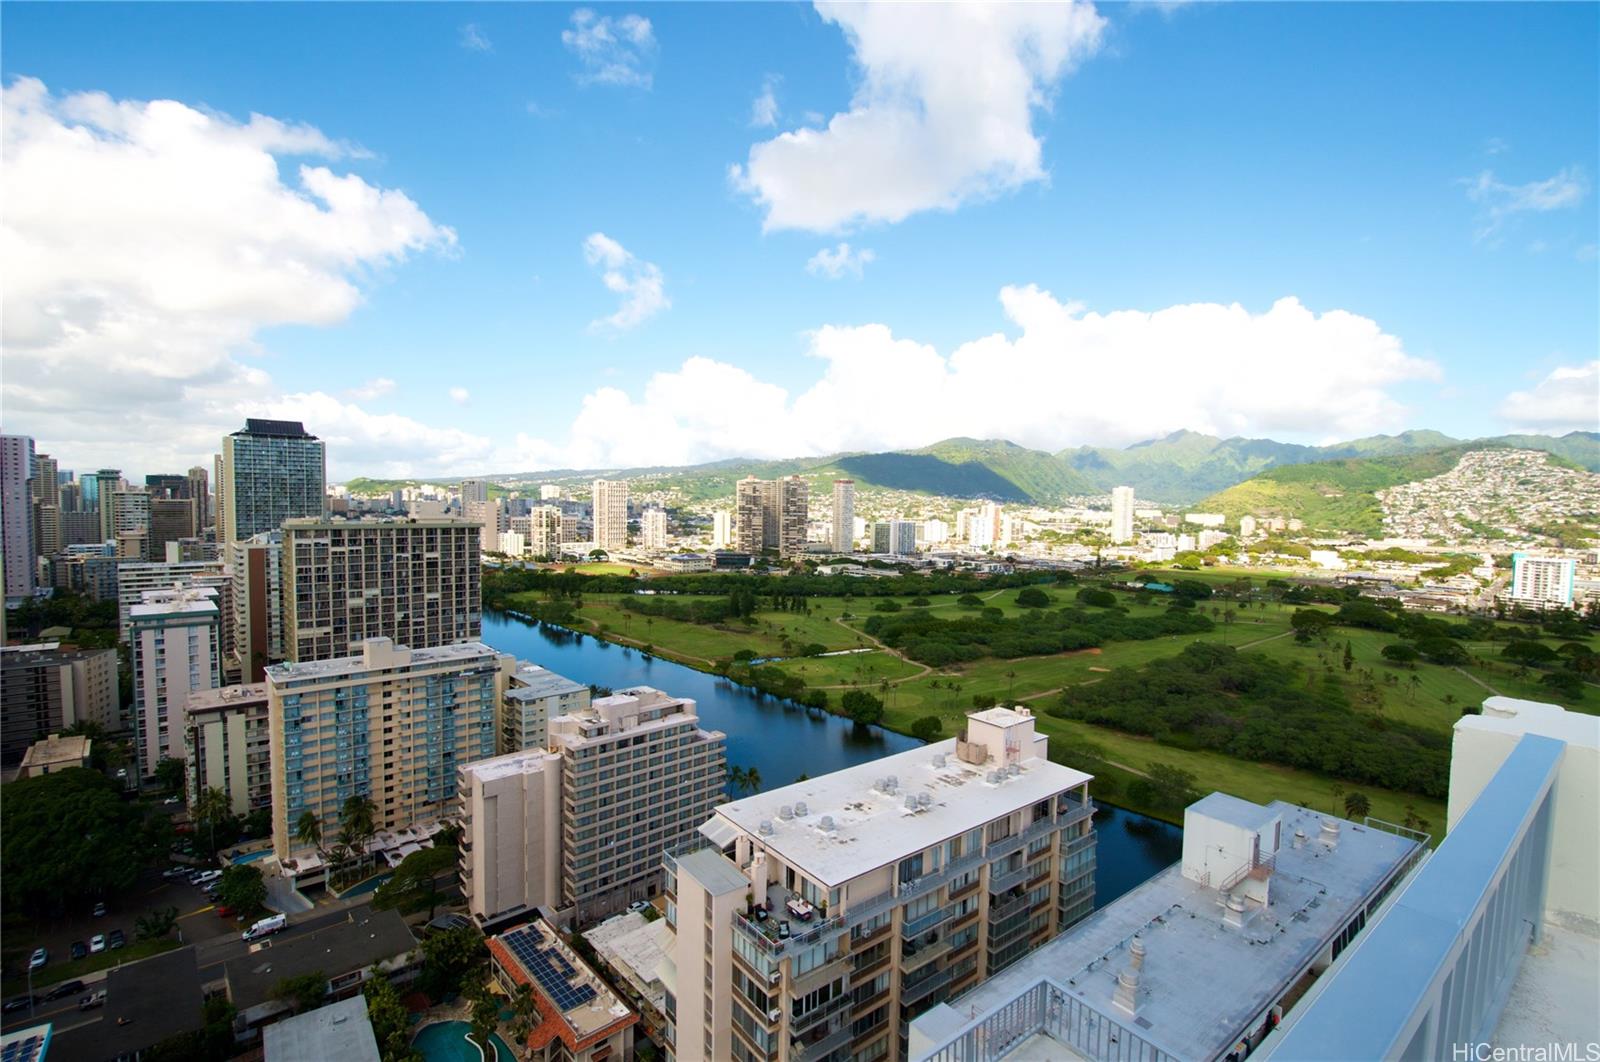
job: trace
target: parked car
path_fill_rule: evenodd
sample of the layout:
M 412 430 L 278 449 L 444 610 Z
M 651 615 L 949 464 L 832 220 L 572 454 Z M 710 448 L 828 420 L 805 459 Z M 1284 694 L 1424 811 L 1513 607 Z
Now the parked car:
M 639 913 L 652 906 L 648 901 L 640 900 L 630 903 L 627 909 L 630 913 Z
M 109 947 L 113 949 L 118 949 L 124 946 L 126 942 L 124 931 L 120 928 L 109 931 L 108 938 Z
M 107 947 L 107 942 L 104 934 L 96 934 L 89 940 L 89 949 L 91 954 L 98 954 L 104 952 Z
M 0 1008 L 0 1012 L 7 1013 L 13 1013 L 26 1010 L 35 1005 L 38 1001 L 37 997 L 29 995 L 23 995 L 6 1001 Z
M 266 937 L 283 930 L 288 927 L 286 915 L 280 913 L 259 920 L 242 933 L 242 940 L 247 942 Z
M 164 805 L 176 805 L 182 802 L 182 798 L 175 795 L 162 800 Z
M 205 886 L 219 880 L 222 875 L 222 870 L 208 870 L 200 871 L 191 876 L 190 880 L 191 884 L 198 886 Z
M 216 912 L 219 917 L 225 918 L 235 916 L 238 912 L 233 908 L 224 904 L 217 907 Z
M 86 957 L 89 953 L 89 949 L 87 944 L 81 941 L 74 941 L 70 946 L 69 951 L 71 959 L 76 960 Z
M 29 961 L 29 972 L 42 968 L 48 961 L 49 954 L 46 948 L 41 947 L 34 950 L 31 955 Z
M 53 1001 L 69 997 L 78 994 L 83 990 L 84 984 L 81 980 L 74 979 L 60 983 L 48 991 L 42 998 L 46 1001 Z
M 90 1010 L 104 1005 L 106 999 L 107 993 L 105 989 L 100 989 L 81 998 L 78 1005 L 80 1010 Z
M 105 916 L 107 912 L 107 908 L 105 902 L 97 902 L 94 906 L 92 913 L 93 917 L 101 917 Z

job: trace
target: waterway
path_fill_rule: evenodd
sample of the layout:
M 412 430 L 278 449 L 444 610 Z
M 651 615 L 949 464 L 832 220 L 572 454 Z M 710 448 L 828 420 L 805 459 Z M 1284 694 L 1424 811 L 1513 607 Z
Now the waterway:
M 838 716 L 815 713 L 712 675 L 584 634 L 487 611 L 483 618 L 483 640 L 495 648 L 548 668 L 577 682 L 618 689 L 645 684 L 696 701 L 702 727 L 726 733 L 728 764 L 759 770 L 762 789 L 791 784 L 803 774 L 816 776 L 920 746 L 916 739 L 874 727 L 864 729 Z M 1119 808 L 1102 806 L 1097 816 L 1097 905 L 1111 901 L 1179 858 L 1182 832 L 1173 825 Z

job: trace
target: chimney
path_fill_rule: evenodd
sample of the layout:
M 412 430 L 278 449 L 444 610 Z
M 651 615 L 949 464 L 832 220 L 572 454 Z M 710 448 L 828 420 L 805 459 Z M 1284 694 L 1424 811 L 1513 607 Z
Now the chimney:
M 1140 975 L 1145 954 L 1145 948 L 1141 938 L 1135 935 L 1130 944 L 1130 961 L 1126 969 L 1118 975 L 1114 993 L 1113 1003 L 1117 1008 L 1130 1015 L 1134 1015 L 1137 1010 L 1137 998 Z

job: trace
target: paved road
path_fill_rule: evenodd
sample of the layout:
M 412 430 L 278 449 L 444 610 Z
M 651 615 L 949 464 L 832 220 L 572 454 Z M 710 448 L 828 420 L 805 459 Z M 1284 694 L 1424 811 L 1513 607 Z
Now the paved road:
M 249 953 L 253 945 L 243 942 L 241 930 L 196 943 L 196 955 L 202 981 L 208 981 L 221 976 L 225 962 Z M 270 939 L 280 941 L 343 921 L 350 916 L 351 906 L 321 907 L 310 912 L 289 914 L 290 928 Z

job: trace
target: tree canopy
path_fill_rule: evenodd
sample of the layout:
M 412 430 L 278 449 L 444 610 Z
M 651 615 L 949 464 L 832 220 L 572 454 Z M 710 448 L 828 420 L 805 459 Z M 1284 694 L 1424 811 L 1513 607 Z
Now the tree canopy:
M 154 834 L 146 828 L 145 811 L 138 805 L 122 801 L 113 782 L 98 772 L 83 768 L 73 768 L 12 782 L 5 786 L 0 844 L 4 868 L 3 893 L 6 904 L 40 915 L 60 912 L 72 906 L 117 895 L 131 888 L 150 851 L 149 843 Z

